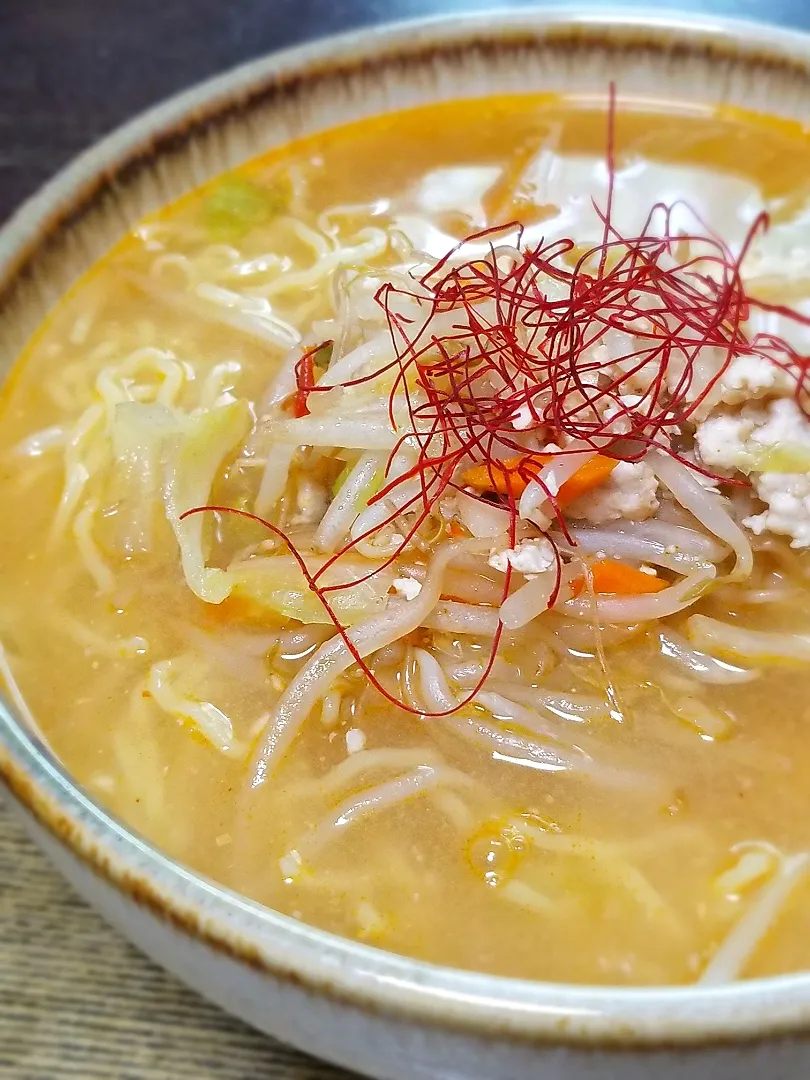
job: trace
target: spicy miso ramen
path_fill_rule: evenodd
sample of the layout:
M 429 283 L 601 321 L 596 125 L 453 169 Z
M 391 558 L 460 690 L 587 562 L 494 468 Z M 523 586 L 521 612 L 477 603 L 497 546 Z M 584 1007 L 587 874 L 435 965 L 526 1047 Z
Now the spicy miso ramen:
M 447 104 L 355 124 L 270 152 L 141 223 L 63 299 L 21 359 L 5 391 L 1 438 L 0 634 L 6 690 L 90 793 L 176 860 L 283 913 L 349 937 L 427 960 L 511 976 L 610 984 L 709 983 L 810 967 L 810 739 L 810 359 L 810 136 L 799 125 L 736 112 L 530 96 Z

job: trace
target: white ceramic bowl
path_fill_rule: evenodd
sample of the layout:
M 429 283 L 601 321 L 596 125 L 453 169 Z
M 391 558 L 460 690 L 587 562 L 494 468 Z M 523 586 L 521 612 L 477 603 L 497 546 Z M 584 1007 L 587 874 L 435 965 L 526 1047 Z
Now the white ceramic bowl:
M 150 956 L 226 1009 L 280 1039 L 381 1080 L 647 1079 L 790 1080 L 810 1074 L 810 973 L 715 988 L 616 989 L 567 986 L 504 979 L 436 967 L 344 940 L 262 908 L 176 865 L 97 806 L 71 779 L 10 707 L 0 710 L 0 775 L 34 838 L 82 894 Z M 0 232 L 0 368 L 5 372 L 54 301 L 134 220 L 222 170 L 295 136 L 392 108 L 457 97 L 519 91 L 603 91 L 612 77 L 623 91 L 652 99 L 727 102 L 810 121 L 810 37 L 766 27 L 686 16 L 663 18 L 545 11 L 432 21 L 352 34 L 262 59 L 187 92 L 127 125 L 65 169 Z

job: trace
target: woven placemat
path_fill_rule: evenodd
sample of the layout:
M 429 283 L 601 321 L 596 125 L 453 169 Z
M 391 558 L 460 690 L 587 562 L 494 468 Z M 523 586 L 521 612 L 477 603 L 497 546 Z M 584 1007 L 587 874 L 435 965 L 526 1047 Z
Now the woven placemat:
M 27 838 L 17 822 L 0 803 L 0 1076 L 5 1080 L 56 1080 L 63 1077 L 103 1080 L 352 1080 L 348 1074 L 310 1060 L 268 1039 L 227 1016 L 144 958 L 75 894 Z

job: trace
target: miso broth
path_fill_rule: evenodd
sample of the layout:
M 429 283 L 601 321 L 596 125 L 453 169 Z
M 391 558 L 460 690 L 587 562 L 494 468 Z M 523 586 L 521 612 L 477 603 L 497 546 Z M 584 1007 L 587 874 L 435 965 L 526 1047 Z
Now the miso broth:
M 10 676 L 54 752 L 91 795 L 176 860 L 275 909 L 333 932 L 432 962 L 523 978 L 609 984 L 668 984 L 770 974 L 810 967 L 806 724 L 810 726 L 810 531 L 810 457 L 800 378 L 782 385 L 810 349 L 810 327 L 752 307 L 744 354 L 762 332 L 790 343 L 768 348 L 779 374 L 763 387 L 752 377 L 697 406 L 684 390 L 683 419 L 664 431 L 681 477 L 668 488 L 655 444 L 639 458 L 615 447 L 643 436 L 649 386 L 609 388 L 632 346 L 619 344 L 600 368 L 598 388 L 627 421 L 620 429 L 587 387 L 577 391 L 601 424 L 583 454 L 609 460 L 597 487 L 572 469 L 522 517 L 527 489 L 575 448 L 571 405 L 557 428 L 546 410 L 557 389 L 539 391 L 499 337 L 498 354 L 523 374 L 491 380 L 480 415 L 513 392 L 524 408 L 490 423 L 487 464 L 477 442 L 427 506 L 425 452 L 439 456 L 419 418 L 431 376 L 446 396 L 461 352 L 469 364 L 476 316 L 491 327 L 499 300 L 484 291 L 484 264 L 508 277 L 532 249 L 573 240 L 539 284 L 546 329 L 570 301 L 576 258 L 603 243 L 602 207 L 610 184 L 604 103 L 529 96 L 440 105 L 355 124 L 270 152 L 139 224 L 54 310 L 7 382 L 0 435 L 4 529 L 0 538 L 0 635 Z M 654 203 L 673 205 L 667 272 L 684 274 L 710 229 L 738 253 L 761 208 L 771 212 L 771 232 L 757 231 L 743 267 L 748 295 L 810 308 L 808 189 L 810 138 L 799 126 L 743 113 L 622 105 L 616 111 L 612 243 L 641 235 Z M 336 657 L 347 647 L 295 558 L 321 579 L 343 632 L 383 642 L 324 681 L 310 703 L 300 678 L 331 643 Z M 719 458 L 710 424 L 721 416 L 750 440 L 778 420 L 782 410 L 797 430 L 742 469 Z M 723 953 L 729 933 L 777 888 L 781 899 L 765 934 Z M 521 588 L 540 593 L 548 575 L 548 604 L 518 627 L 498 623 L 500 606 Z M 457 308 L 428 296 L 448 254 L 460 243 Z M 623 256 L 606 258 L 581 263 L 588 288 Z M 407 368 L 417 317 L 427 320 L 422 360 Z M 455 543 L 431 606 L 432 559 Z M 703 520 L 704 497 L 745 539 Z M 538 331 L 517 320 L 523 349 L 540 349 Z M 486 670 L 497 631 L 495 664 L 473 698 L 454 711 Z M 483 230 L 516 221 L 526 226 L 479 238 Z M 412 627 L 407 604 L 430 608 Z M 517 452 L 525 473 L 504 473 Z M 739 570 L 749 543 L 754 569 Z M 586 346 L 613 349 L 612 336 Z

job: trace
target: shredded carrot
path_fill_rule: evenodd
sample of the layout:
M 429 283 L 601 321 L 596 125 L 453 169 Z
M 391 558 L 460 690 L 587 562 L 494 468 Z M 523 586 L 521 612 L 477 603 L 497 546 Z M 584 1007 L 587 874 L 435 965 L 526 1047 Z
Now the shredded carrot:
M 544 467 L 555 458 L 552 454 L 531 453 L 470 468 L 462 476 L 462 483 L 482 492 L 490 491 L 518 498 L 531 480 L 536 478 Z M 561 485 L 556 499 L 561 503 L 569 502 L 597 487 L 606 481 L 618 463 L 617 460 L 600 455 L 596 455 L 583 464 L 570 478 Z
M 207 604 L 205 612 L 206 619 L 213 623 L 254 622 L 266 622 L 268 618 L 267 610 L 251 598 L 234 592 L 218 604 Z
M 446 528 L 447 535 L 451 538 L 456 539 L 469 537 L 470 534 L 466 528 L 458 522 L 454 520 L 452 520 L 447 523 Z
M 570 478 L 561 485 L 557 498 L 560 503 L 570 502 L 604 483 L 609 477 L 618 463 L 617 459 L 609 458 L 601 455 L 597 455 L 583 464 Z
M 601 559 L 590 564 L 589 571 L 594 593 L 601 594 L 635 595 L 647 593 L 654 593 L 666 588 L 669 583 L 665 580 L 623 563 L 610 559 Z M 571 590 L 575 597 L 584 591 L 586 584 L 584 577 L 580 577 L 571 582 Z

